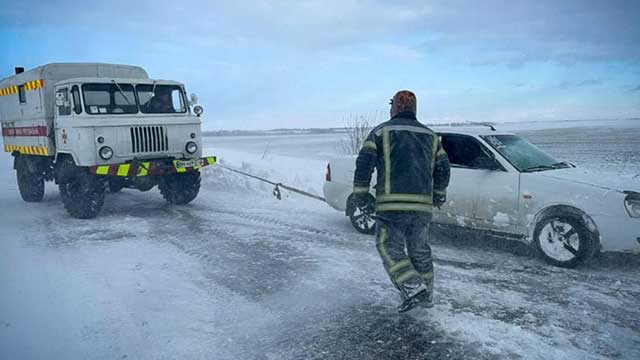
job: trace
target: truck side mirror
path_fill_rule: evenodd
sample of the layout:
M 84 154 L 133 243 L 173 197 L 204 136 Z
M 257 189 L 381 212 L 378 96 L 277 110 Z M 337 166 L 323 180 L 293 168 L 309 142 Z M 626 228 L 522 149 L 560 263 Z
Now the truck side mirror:
M 196 104 L 197 104 L 198 100 L 198 98 L 196 94 L 194 93 L 193 92 L 190 96 L 190 103 L 192 106 Z

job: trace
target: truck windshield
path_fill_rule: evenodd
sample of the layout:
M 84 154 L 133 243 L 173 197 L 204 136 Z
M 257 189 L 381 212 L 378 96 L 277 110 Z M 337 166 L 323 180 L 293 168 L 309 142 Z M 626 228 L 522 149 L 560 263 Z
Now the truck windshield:
M 85 110 L 87 114 L 134 114 L 138 112 L 138 106 L 136 103 L 134 89 L 131 84 L 86 84 L 82 85 L 82 89 L 84 101 Z
M 187 112 L 181 87 L 176 85 L 158 85 L 154 84 L 150 85 L 137 85 L 136 88 L 140 105 L 140 110 L 144 113 L 183 113 Z
M 492 135 L 488 136 L 481 136 L 485 141 L 502 155 L 515 167 L 522 172 L 531 172 L 557 169 L 571 167 L 567 163 L 559 162 L 555 159 L 521 137 L 513 135 Z

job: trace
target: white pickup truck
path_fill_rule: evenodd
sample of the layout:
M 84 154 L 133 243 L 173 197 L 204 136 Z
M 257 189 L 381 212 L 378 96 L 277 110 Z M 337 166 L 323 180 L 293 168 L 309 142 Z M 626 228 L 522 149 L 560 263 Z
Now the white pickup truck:
M 640 183 L 588 171 L 555 159 L 519 136 L 500 132 L 488 127 L 464 127 L 433 128 L 440 136 L 451 163 L 451 180 L 447 192 L 447 203 L 434 211 L 434 222 L 485 231 L 498 236 L 521 241 L 535 246 L 547 261 L 558 266 L 571 267 L 588 260 L 599 251 L 640 252 Z M 348 206 L 355 167 L 355 156 L 332 159 L 328 165 L 323 191 L 328 204 L 337 210 L 344 211 L 358 231 L 373 234 L 375 221 L 372 216 L 373 204 L 361 207 Z

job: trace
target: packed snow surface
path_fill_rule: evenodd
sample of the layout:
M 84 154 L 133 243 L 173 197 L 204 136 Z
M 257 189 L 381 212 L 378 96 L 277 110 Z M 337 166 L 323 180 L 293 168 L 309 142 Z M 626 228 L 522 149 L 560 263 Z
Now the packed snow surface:
M 0 205 L 2 230 L 0 240 L 0 359 L 357 359 L 454 358 L 485 359 L 640 359 L 640 262 L 637 257 L 607 254 L 588 266 L 570 270 L 553 267 L 498 240 L 483 238 L 471 233 L 434 232 L 436 307 L 400 315 L 394 310 L 399 300 L 382 267 L 372 237 L 356 233 L 345 216 L 321 202 L 287 193 L 280 202 L 270 195 L 272 187 L 215 167 L 206 169 L 200 195 L 190 206 L 167 207 L 156 189 L 146 193 L 130 190 L 108 195 L 102 213 L 94 220 L 73 220 L 64 211 L 56 187 L 49 183 L 43 203 L 23 203 L 18 192 L 10 155 L 0 155 Z M 223 164 L 320 194 L 327 160 L 336 154 L 338 140 L 335 134 L 206 138 L 206 154 L 217 155 Z M 630 178 L 640 175 L 640 126 L 624 122 L 529 129 L 520 133 L 560 159 L 575 162 L 585 168 Z

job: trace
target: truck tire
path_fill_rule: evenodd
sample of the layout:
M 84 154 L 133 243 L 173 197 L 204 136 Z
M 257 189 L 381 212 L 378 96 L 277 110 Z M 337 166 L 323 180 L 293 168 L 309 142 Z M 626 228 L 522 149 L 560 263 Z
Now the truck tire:
M 162 177 L 159 181 L 158 186 L 163 197 L 169 204 L 182 205 L 187 204 L 196 198 L 199 192 L 201 180 L 199 171 L 193 171 L 191 172 L 175 174 Z
M 45 180 L 44 171 L 32 171 L 38 167 L 34 163 L 30 168 L 29 159 L 23 155 L 18 155 L 16 159 L 16 173 L 18 186 L 21 197 L 26 202 L 41 202 L 44 196 L 45 186 Z
M 109 179 L 108 182 L 108 189 L 110 193 L 115 193 L 119 192 L 123 189 L 125 184 L 123 180 L 118 178 L 114 178 L 116 179 Z
M 534 237 L 535 245 L 538 251 L 547 262 L 553 265 L 566 268 L 573 268 L 582 263 L 588 262 L 595 254 L 599 248 L 583 218 L 574 214 L 566 213 L 550 214 L 542 218 L 536 225 L 534 232 Z
M 59 182 L 59 190 L 65 209 L 72 217 L 80 219 L 88 219 L 95 218 L 100 211 L 104 203 L 105 189 L 104 182 L 87 172 L 86 169 L 77 168 L 72 176 L 67 176 L 64 180 Z

